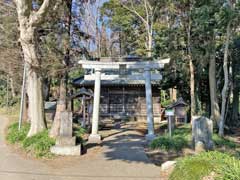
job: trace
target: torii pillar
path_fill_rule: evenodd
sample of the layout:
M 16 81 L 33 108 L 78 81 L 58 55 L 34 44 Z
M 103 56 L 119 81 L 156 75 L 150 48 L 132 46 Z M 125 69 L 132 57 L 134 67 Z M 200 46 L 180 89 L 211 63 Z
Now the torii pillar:
M 100 104 L 100 100 L 101 84 L 101 69 L 99 68 L 95 68 L 95 77 L 94 94 L 93 110 L 92 123 L 92 131 L 88 139 L 89 144 L 90 143 L 97 144 L 101 143 L 101 138 L 100 134 L 98 134 L 99 115 Z
M 147 133 L 146 138 L 148 141 L 152 141 L 155 138 L 154 129 L 153 111 L 152 95 L 151 78 L 151 69 L 147 67 L 145 69 L 144 67 L 145 75 L 145 84 L 146 100 L 147 115 L 147 119 L 148 135 Z

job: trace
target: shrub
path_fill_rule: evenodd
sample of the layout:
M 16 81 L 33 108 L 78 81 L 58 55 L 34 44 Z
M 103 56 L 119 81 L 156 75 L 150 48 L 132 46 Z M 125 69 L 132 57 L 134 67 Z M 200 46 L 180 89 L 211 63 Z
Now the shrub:
M 33 136 L 25 138 L 22 143 L 23 148 L 27 150 L 28 151 L 33 152 L 36 157 L 50 157 L 53 155 L 50 152 L 50 150 L 51 146 L 55 145 L 55 139 L 49 137 L 48 135 L 48 131 L 46 130 L 43 131 Z
M 80 127 L 79 128 L 78 127 L 76 131 L 74 131 L 74 135 L 77 136 L 82 136 L 88 131 L 84 128 Z
M 81 127 L 77 127 L 75 131 L 74 130 L 74 134 L 76 137 L 78 142 L 80 143 L 84 143 L 83 137 L 84 133 L 85 135 L 87 131 L 85 128 Z
M 49 131 L 45 130 L 31 137 L 27 137 L 27 134 L 30 128 L 30 124 L 26 123 L 23 124 L 19 132 L 18 127 L 18 123 L 13 123 L 13 124 L 9 126 L 6 138 L 7 141 L 12 144 L 18 144 L 22 146 L 23 148 L 29 152 L 33 153 L 36 157 L 51 157 L 52 155 L 50 152 L 50 147 L 54 145 L 56 141 L 48 136 L 48 132 Z
M 220 180 L 240 180 L 240 161 L 237 159 L 229 155 L 215 151 L 211 152 L 205 152 L 195 156 L 189 156 L 181 159 L 177 162 L 176 166 L 169 179 L 172 180 L 200 180 L 204 177 L 207 176 L 212 172 L 216 173 L 215 177 L 213 178 Z
M 14 123 L 8 127 L 8 129 L 6 138 L 9 143 L 14 144 L 20 142 L 21 142 L 25 139 L 30 128 L 30 125 L 27 123 L 22 124 L 22 126 L 19 132 L 18 127 L 18 123 L 16 123 L 18 122 Z
M 151 142 L 150 147 L 152 149 L 160 149 L 168 151 L 171 150 L 179 151 L 181 150 L 188 145 L 188 143 L 186 139 L 184 137 L 178 136 L 168 137 L 170 136 L 161 136 L 155 139 Z
M 190 124 L 187 124 L 183 125 L 179 126 L 181 127 L 176 127 L 174 130 L 174 135 L 176 136 L 180 136 L 189 141 L 190 141 L 192 137 L 191 134 L 191 128 Z
M 224 146 L 231 149 L 235 149 L 237 147 L 236 143 L 230 140 L 220 137 L 216 134 L 214 134 L 213 137 L 214 144 L 218 147 L 220 147 Z

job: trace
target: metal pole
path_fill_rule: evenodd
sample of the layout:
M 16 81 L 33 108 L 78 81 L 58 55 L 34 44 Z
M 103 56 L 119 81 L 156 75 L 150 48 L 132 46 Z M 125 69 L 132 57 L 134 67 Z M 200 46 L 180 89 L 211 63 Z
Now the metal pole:
M 20 108 L 19 123 L 18 130 L 19 130 L 21 129 L 22 121 L 23 110 L 24 106 L 23 108 L 25 96 L 26 87 L 25 89 L 26 79 L 26 65 L 27 67 L 26 63 L 24 63 L 24 67 L 23 78 L 22 86 L 21 99 Z

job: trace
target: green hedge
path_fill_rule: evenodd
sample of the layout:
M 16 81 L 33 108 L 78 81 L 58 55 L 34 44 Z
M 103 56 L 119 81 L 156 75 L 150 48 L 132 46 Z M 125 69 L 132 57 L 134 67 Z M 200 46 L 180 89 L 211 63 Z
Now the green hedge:
M 217 180 L 240 180 L 240 161 L 234 157 L 231 156 L 227 154 L 215 151 L 211 152 L 205 152 L 198 155 L 193 156 L 189 156 L 181 159 L 178 161 L 176 166 L 169 179 L 172 180 L 200 180 L 204 177 L 208 176 L 212 171 L 216 174 L 214 178 Z

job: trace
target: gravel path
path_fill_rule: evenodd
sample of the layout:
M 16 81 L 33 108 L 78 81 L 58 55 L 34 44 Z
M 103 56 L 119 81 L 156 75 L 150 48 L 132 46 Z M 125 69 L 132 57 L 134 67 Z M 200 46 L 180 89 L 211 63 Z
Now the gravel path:
M 126 131 L 107 138 L 103 141 L 103 145 L 100 147 L 91 147 L 85 155 L 78 157 L 58 157 L 53 160 L 40 160 L 32 159 L 18 152 L 16 152 L 9 146 L 7 146 L 4 140 L 4 130 L 8 123 L 7 118 L 0 116 L 0 179 L 3 180 L 151 180 L 160 179 L 160 168 L 154 165 L 150 162 L 145 154 L 142 144 L 144 143 L 144 137 L 134 131 Z

